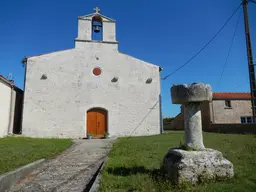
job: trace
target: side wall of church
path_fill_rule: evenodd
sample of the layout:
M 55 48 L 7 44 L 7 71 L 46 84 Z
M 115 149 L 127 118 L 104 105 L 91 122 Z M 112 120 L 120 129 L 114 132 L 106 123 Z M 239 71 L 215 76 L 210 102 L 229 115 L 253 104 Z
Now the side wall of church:
M 81 48 L 72 49 L 29 58 L 27 64 L 27 68 L 25 89 L 22 133 L 26 136 L 37 137 L 64 137 L 81 138 L 86 136 L 86 115 L 88 110 L 95 107 L 105 108 L 108 112 L 108 130 L 111 136 L 140 135 L 151 135 L 160 133 L 160 117 L 159 100 L 160 88 L 159 67 L 120 53 L 111 49 L 103 44 L 93 43 Z M 96 67 L 100 67 L 103 73 L 99 76 L 93 75 L 92 71 Z M 117 76 L 119 81 L 115 82 L 110 81 Z M 148 84 L 146 80 L 152 77 L 152 82 Z M 48 77 L 42 79 L 42 75 Z

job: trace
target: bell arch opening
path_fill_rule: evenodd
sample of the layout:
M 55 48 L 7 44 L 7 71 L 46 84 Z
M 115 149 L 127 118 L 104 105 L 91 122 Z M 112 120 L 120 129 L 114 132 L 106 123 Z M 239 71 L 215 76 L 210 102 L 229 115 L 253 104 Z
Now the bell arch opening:
M 103 40 L 103 21 L 101 17 L 102 16 L 97 15 L 93 17 L 92 20 L 92 40 L 101 41 Z

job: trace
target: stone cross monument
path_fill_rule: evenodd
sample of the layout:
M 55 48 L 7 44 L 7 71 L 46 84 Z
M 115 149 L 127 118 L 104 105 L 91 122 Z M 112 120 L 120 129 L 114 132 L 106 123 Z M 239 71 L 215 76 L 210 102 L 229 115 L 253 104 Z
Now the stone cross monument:
M 184 182 L 196 183 L 200 181 L 205 180 L 226 179 L 234 177 L 233 164 L 227 160 L 223 157 L 222 153 L 216 150 L 210 149 L 206 149 L 203 143 L 202 127 L 200 103 L 204 101 L 212 101 L 212 91 L 210 85 L 206 85 L 201 83 L 188 84 L 176 85 L 172 86 L 171 90 L 172 102 L 175 104 L 184 104 L 184 112 L 185 142 L 184 147 L 180 148 L 171 148 L 165 156 L 163 161 L 162 170 L 167 173 L 170 178 L 172 182 L 178 184 Z

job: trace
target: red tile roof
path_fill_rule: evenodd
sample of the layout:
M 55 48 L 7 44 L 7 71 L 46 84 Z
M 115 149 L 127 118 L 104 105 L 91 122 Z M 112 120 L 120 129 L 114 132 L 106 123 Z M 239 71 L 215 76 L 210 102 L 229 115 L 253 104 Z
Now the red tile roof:
M 213 94 L 213 99 L 251 99 L 251 97 L 250 93 L 240 92 L 216 92 L 214 93 Z

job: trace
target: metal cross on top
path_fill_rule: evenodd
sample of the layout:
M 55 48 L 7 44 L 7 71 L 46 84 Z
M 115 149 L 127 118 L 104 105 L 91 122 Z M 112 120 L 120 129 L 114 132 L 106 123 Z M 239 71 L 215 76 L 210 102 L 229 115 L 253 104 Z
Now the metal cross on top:
M 100 11 L 101 10 L 97 7 L 95 8 L 94 9 L 95 13 L 99 13 Z

